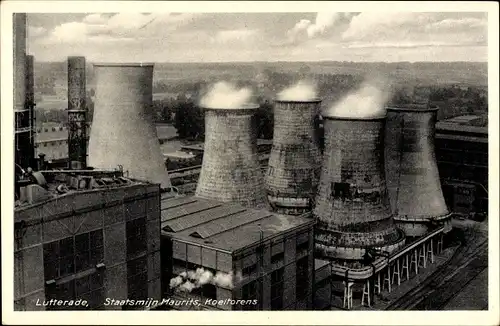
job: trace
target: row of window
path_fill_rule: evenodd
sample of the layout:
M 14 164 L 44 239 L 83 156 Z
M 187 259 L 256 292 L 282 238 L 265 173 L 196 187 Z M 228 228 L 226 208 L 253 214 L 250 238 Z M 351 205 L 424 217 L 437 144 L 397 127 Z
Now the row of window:
M 103 229 L 93 231 L 54 241 L 43 245 L 44 267 L 44 275 L 46 282 L 46 291 L 47 299 L 68 300 L 83 299 L 89 301 L 89 307 L 84 309 L 97 309 L 102 308 L 104 301 L 104 272 L 96 267 L 104 262 L 104 248 Z M 127 278 L 128 298 L 136 300 L 147 299 L 148 291 L 147 255 L 146 218 L 144 217 L 126 222 L 126 238 L 127 248 L 116 248 L 116 250 L 127 250 Z M 74 310 L 80 308 L 72 306 L 48 306 L 47 309 L 67 309 Z M 142 309 L 137 307 L 124 307 L 124 309 Z M 121 286 L 119 283 L 111 286 Z

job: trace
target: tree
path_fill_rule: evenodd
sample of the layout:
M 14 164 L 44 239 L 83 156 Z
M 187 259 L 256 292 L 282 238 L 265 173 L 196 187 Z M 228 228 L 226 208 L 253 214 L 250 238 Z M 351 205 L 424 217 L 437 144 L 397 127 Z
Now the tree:
M 260 104 L 259 108 L 256 113 L 257 130 L 257 134 L 259 138 L 268 139 L 272 139 L 273 137 L 274 122 L 273 107 L 270 101 L 266 99 L 260 98 L 259 100 Z
M 193 140 L 200 140 L 204 139 L 204 133 L 205 129 L 204 120 L 204 113 L 202 109 L 198 106 L 191 100 L 178 98 L 177 102 L 174 107 L 175 116 L 174 121 L 174 126 L 177 130 L 178 136 L 181 138 Z

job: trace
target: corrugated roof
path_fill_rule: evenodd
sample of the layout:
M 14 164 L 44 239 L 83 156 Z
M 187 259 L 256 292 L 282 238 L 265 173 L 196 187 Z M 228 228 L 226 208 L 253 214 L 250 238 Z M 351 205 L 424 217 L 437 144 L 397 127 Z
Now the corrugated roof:
M 162 210 L 162 222 L 178 218 L 184 216 L 199 212 L 220 206 L 222 203 L 216 203 L 206 200 L 201 199 L 193 202 L 187 202 L 182 204 L 175 207 L 172 207 L 167 210 Z
M 179 218 L 170 219 L 166 220 L 165 227 L 172 231 L 168 232 L 179 232 L 179 231 L 194 227 L 204 228 L 207 226 L 203 225 L 216 219 L 220 219 L 238 213 L 244 212 L 246 209 L 238 205 L 234 205 L 222 206 L 218 206 L 211 209 L 192 214 Z
M 214 235 L 232 230 L 244 225 L 260 220 L 266 217 L 268 217 L 273 214 L 266 211 L 256 211 L 250 210 L 248 211 L 243 211 L 234 219 L 234 215 L 230 215 L 223 218 L 218 219 L 215 223 L 212 223 L 198 227 L 189 235 L 193 236 L 198 237 L 205 239 Z
M 265 210 L 249 209 L 235 203 L 223 203 L 211 200 L 202 199 L 193 196 L 162 200 L 162 230 L 169 232 L 169 236 L 180 242 L 196 243 L 202 246 L 208 246 L 228 251 L 234 251 L 242 249 L 259 241 L 264 238 L 298 227 L 312 227 L 314 220 L 309 218 L 293 216 L 278 215 Z
M 436 124 L 436 128 L 437 132 L 444 131 L 452 131 L 458 133 L 471 133 L 488 134 L 488 128 L 486 127 L 480 127 L 456 123 L 444 121 L 443 122 L 439 122 Z

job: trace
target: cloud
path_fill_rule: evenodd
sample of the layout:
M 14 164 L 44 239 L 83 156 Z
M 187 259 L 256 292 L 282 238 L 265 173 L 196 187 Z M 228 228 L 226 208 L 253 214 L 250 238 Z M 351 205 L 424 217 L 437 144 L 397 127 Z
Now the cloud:
M 347 22 L 349 22 L 351 18 L 358 14 L 357 13 L 339 12 L 318 12 L 316 15 L 315 22 L 305 19 L 300 20 L 294 27 L 287 32 L 287 36 L 291 42 L 298 42 L 309 39 L 320 37 L 330 33 L 335 30 L 336 27 L 339 27 Z
M 45 39 L 45 43 L 60 43 L 64 42 L 73 43 L 93 42 L 114 41 L 119 40 L 130 41 L 145 38 L 163 38 L 166 32 L 172 31 L 193 19 L 200 14 L 188 13 L 184 14 L 162 13 L 147 14 L 137 13 L 120 13 L 116 14 L 90 14 L 86 16 L 80 21 L 64 23 L 58 26 L 54 27 L 49 36 Z
M 344 43 L 355 42 L 378 43 L 408 43 L 430 46 L 449 46 L 459 44 L 475 44 L 482 39 L 485 39 L 486 25 L 486 18 L 476 18 L 470 17 L 450 18 L 450 13 L 429 13 L 407 12 L 364 12 L 352 18 L 348 28 L 342 34 L 342 40 Z
M 28 34 L 27 32 L 28 37 L 38 37 L 46 33 L 47 32 L 46 28 L 42 27 L 40 27 L 28 26 Z
M 259 35 L 259 30 L 253 29 L 249 30 L 243 29 L 239 29 L 237 30 L 228 30 L 218 31 L 215 36 L 212 40 L 213 43 L 225 44 L 239 42 L 252 42 L 256 40 Z

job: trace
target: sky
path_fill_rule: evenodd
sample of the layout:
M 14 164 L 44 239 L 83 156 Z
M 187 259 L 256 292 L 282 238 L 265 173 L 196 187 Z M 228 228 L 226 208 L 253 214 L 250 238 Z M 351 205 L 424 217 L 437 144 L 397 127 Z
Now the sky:
M 487 44 L 487 13 L 476 12 L 324 12 L 313 13 L 176 13 L 56 13 L 28 13 L 27 51 L 41 61 L 64 61 L 69 55 L 84 55 L 90 61 L 137 62 L 205 62 L 288 61 L 320 61 L 324 60 L 365 62 L 380 61 L 386 62 L 409 61 L 473 61 L 486 62 L 488 57 Z

